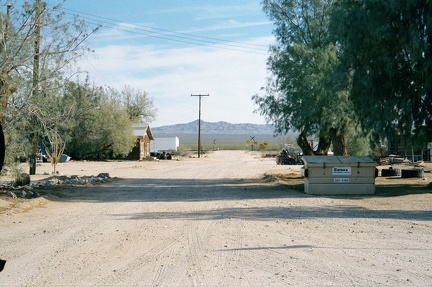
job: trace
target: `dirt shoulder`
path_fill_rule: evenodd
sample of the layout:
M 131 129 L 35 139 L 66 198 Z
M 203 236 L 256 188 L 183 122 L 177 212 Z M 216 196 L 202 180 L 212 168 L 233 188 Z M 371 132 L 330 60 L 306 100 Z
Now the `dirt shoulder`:
M 240 286 L 286 285 L 301 286 L 427 286 L 432 282 L 431 248 L 432 228 L 432 191 L 429 173 L 422 179 L 376 178 L 377 194 L 365 196 L 313 196 L 302 193 L 303 180 L 299 174 L 299 166 L 278 166 L 273 159 L 266 159 L 255 153 L 240 151 L 218 151 L 201 158 L 184 158 L 179 160 L 152 162 L 71 162 L 59 165 L 58 170 L 65 176 L 76 175 L 80 177 L 109 172 L 112 181 L 91 185 L 69 185 L 41 190 L 42 198 L 23 201 L 23 204 L 30 202 L 28 208 L 13 207 L 0 214 L 0 258 L 8 261 L 0 275 L 0 286 L 121 286 Z M 42 173 L 52 170 L 48 164 L 41 164 L 31 181 L 41 181 L 50 176 Z

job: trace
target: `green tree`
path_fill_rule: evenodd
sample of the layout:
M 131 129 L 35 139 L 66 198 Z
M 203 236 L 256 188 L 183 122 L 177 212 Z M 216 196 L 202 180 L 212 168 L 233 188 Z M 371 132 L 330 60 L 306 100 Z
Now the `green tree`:
M 90 138 L 87 138 L 92 141 L 88 143 L 92 152 L 87 155 L 88 158 L 99 159 L 105 159 L 120 156 L 125 156 L 129 154 L 136 142 L 136 138 L 133 134 L 131 121 L 129 119 L 129 115 L 119 102 L 113 101 L 105 101 L 107 102 L 102 102 L 95 114 L 95 120 L 93 126 L 94 129 Z
M 106 159 L 121 156 L 126 156 L 132 149 L 136 142 L 136 138 L 133 134 L 132 129 L 132 123 L 126 107 L 119 96 L 121 93 L 112 88 L 105 88 L 93 86 L 89 84 L 89 79 L 87 78 L 84 83 L 76 82 L 69 82 L 64 91 L 64 105 L 73 107 L 72 123 L 70 130 L 70 140 L 66 146 L 66 153 L 76 159 Z
M 80 55 L 86 51 L 81 44 L 88 37 L 85 24 L 76 18 L 72 19 L 65 17 L 59 6 L 51 6 L 40 0 L 35 1 L 25 1 L 21 7 L 14 5 L 7 7 L 11 7 L 6 15 L 0 13 L 2 22 L 3 40 L 0 50 L 0 66 L 2 87 L 11 88 L 16 91 L 13 97 L 1 88 L 1 95 L 3 104 L 1 108 L 1 114 L 5 123 L 5 137 L 9 142 L 8 148 L 15 149 L 22 146 L 21 152 L 25 152 L 27 156 L 35 153 L 38 138 L 42 138 L 45 133 L 41 128 L 45 126 L 43 122 L 39 122 L 41 105 L 44 99 L 62 88 L 63 71 Z M 13 157 L 20 152 L 14 151 L 8 154 Z M 30 135 L 40 135 L 39 137 L 31 136 L 32 140 L 29 140 Z M 0 1 L 5 7 L 5 3 L 11 1 Z M 15 145 L 16 141 L 24 145 Z M 32 141 L 33 148 L 28 148 Z M 35 173 L 35 161 L 33 161 Z
M 330 37 L 328 30 L 333 0 L 264 0 L 263 4 L 264 10 L 276 26 L 275 33 L 277 41 L 277 45 L 272 46 L 267 64 L 272 74 L 269 78 L 267 86 L 264 90 L 265 96 L 254 95 L 253 100 L 259 107 L 259 111 L 270 122 L 274 123 L 278 132 L 282 133 L 294 129 L 300 131 L 297 141 L 304 154 L 326 154 L 332 142 L 335 155 L 347 155 L 346 135 L 347 129 L 355 123 L 351 104 L 348 99 L 347 80 L 338 68 L 340 63 L 337 47 Z M 308 136 L 319 136 L 318 148 L 314 151 L 308 142 Z
M 0 12 L 0 25 L 2 32 L 0 46 L 0 171 L 2 171 L 4 165 L 7 161 L 6 152 L 7 139 L 5 136 L 5 132 L 4 128 L 6 123 L 8 101 L 11 96 L 16 90 L 15 79 L 11 75 L 13 71 L 14 67 L 9 59 L 10 55 L 10 49 L 8 43 L 8 38 L 13 30 L 11 29 L 10 12 L 12 8 L 12 4 L 6 4 L 7 10 L 6 14 Z
M 91 137 L 95 137 L 92 135 L 98 131 L 95 125 L 96 116 L 97 112 L 100 108 L 101 97 L 103 97 L 103 89 L 90 85 L 88 76 L 82 84 L 78 78 L 77 81 L 67 81 L 64 87 L 63 94 L 63 105 L 74 107 L 71 119 L 70 131 L 70 136 L 66 146 L 65 152 L 73 158 L 76 159 L 86 159 L 93 151 L 93 143 Z
M 38 131 L 38 149 L 45 152 L 53 167 L 53 172 L 56 173 L 56 167 L 65 149 L 67 141 L 70 139 L 70 131 L 73 124 L 72 118 L 75 109 L 75 105 L 66 105 L 62 94 L 62 90 L 55 88 L 50 88 L 49 83 L 54 84 L 50 82 L 44 82 L 43 89 L 45 91 L 49 91 L 49 94 L 41 93 L 38 100 L 39 108 L 34 110 L 34 116 L 31 118 L 36 119 L 35 124 L 39 124 Z
M 335 7 L 332 19 L 331 30 L 340 46 L 342 51 L 342 58 L 347 68 L 348 73 L 352 74 L 352 83 L 351 98 L 363 127 L 373 130 L 383 138 L 393 138 L 397 135 L 423 143 L 432 141 L 432 1 L 426 0 L 340 0 Z

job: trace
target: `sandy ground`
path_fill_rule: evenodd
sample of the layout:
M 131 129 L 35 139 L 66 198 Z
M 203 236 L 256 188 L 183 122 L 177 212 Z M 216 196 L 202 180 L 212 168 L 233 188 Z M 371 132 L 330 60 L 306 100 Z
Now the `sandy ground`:
M 241 151 L 218 151 L 201 158 L 188 158 L 179 160 L 152 162 L 71 162 L 60 164 L 57 169 L 66 175 L 96 175 L 103 171 L 119 179 L 97 186 L 67 186 L 41 191 L 44 197 L 14 205 L 0 213 L 0 258 L 8 261 L 0 275 L 0 286 L 432 286 L 432 192 L 429 178 L 399 182 L 395 180 L 377 178 L 377 194 L 369 196 L 314 196 L 303 194 L 297 166 L 276 166 L 274 159 L 264 159 L 257 154 Z M 45 179 L 43 172 L 53 170 L 49 164 L 38 165 L 33 181 Z

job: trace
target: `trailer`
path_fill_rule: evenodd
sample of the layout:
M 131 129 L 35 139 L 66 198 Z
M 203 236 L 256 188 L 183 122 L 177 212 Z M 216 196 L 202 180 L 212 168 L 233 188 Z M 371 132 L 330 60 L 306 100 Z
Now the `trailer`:
M 150 152 L 153 153 L 170 152 L 176 152 L 179 146 L 179 138 L 177 137 L 168 137 L 166 138 L 154 138 L 150 143 Z

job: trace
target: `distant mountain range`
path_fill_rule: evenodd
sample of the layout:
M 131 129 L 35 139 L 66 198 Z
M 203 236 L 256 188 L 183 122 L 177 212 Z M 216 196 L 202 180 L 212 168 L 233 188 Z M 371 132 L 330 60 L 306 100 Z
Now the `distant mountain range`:
M 209 122 L 201 121 L 201 133 L 204 134 L 265 134 L 273 135 L 274 131 L 274 126 L 269 124 L 249 124 L 251 123 L 233 124 L 224 121 L 214 122 Z M 198 132 L 198 120 L 188 123 L 179 124 L 163 126 L 159 127 L 151 128 L 153 133 L 164 134 L 194 134 Z

